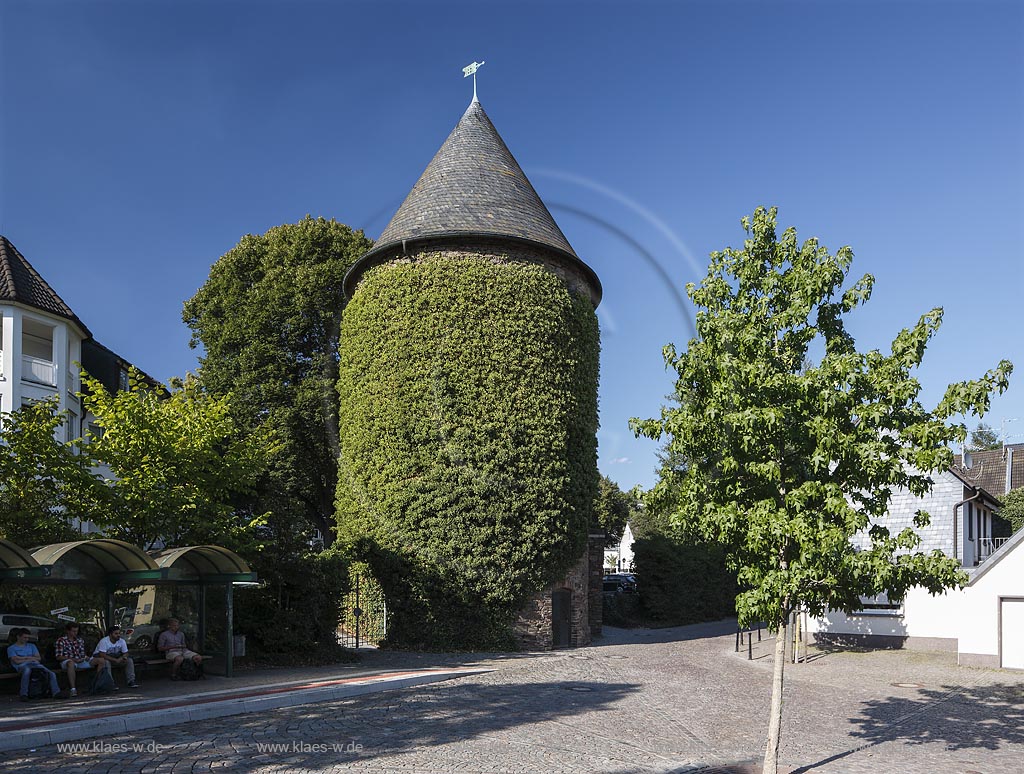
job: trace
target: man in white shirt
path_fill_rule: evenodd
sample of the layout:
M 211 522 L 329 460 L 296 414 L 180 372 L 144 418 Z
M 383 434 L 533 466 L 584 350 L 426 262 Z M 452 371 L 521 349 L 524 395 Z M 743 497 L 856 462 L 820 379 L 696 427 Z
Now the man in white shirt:
M 132 657 L 128 655 L 128 645 L 121 636 L 121 628 L 115 625 L 108 628 L 106 637 L 100 640 L 94 652 L 94 657 L 102 660 L 101 668 L 124 667 L 129 688 L 135 689 L 139 687 L 136 681 L 134 663 Z

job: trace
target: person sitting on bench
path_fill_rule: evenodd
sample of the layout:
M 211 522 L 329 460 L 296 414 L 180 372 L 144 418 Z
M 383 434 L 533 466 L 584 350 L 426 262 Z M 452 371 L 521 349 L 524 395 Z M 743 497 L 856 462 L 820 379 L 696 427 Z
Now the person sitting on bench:
M 76 672 L 94 668 L 103 663 L 101 659 L 94 657 L 89 659 L 86 655 L 85 643 L 83 638 L 79 636 L 79 624 L 75 622 L 68 622 L 65 627 L 65 634 L 57 639 L 55 646 L 55 654 L 60 667 L 67 672 L 69 687 L 69 695 L 73 697 L 77 696 L 76 681 Z
M 200 667 L 202 663 L 202 656 L 187 648 L 184 632 L 180 631 L 180 622 L 172 617 L 168 622 L 168 628 L 161 633 L 159 637 L 157 647 L 160 652 L 164 653 L 166 659 L 172 662 L 171 680 L 179 680 L 178 672 L 182 662 L 186 659 L 190 659 Z
M 121 636 L 121 626 L 113 625 L 107 629 L 107 636 L 99 641 L 93 655 L 99 658 L 104 662 L 105 668 L 124 667 L 127 681 L 129 688 L 134 689 L 139 687 L 136 681 L 133 657 L 128 655 L 128 645 Z
M 40 659 L 40 654 L 35 644 L 29 642 L 30 630 L 26 628 L 15 628 L 10 631 L 16 641 L 7 648 L 7 653 L 10 664 L 20 675 L 20 701 L 29 701 L 29 686 L 31 678 L 31 672 L 35 669 L 42 670 L 48 677 L 51 696 L 55 698 L 62 698 L 55 673 L 43 666 Z

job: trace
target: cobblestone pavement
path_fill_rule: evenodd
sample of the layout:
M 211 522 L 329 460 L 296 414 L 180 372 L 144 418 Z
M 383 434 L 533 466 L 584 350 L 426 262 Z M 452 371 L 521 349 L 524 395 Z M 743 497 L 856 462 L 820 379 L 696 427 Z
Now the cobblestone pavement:
M 442 683 L 321 704 L 152 730 L 125 737 L 82 742 L 92 750 L 60 753 L 55 747 L 10 754 L 0 767 L 4 772 L 33 772 L 59 768 L 64 772 L 376 771 L 415 774 L 421 772 L 688 772 L 753 761 L 762 749 L 770 696 L 770 641 L 754 644 L 755 661 L 734 653 L 728 623 L 657 631 L 609 631 L 598 647 L 488 661 L 495 671 Z M 1024 673 L 958 667 L 948 655 L 901 652 L 819 653 L 810 663 L 787 667 L 782 760 L 789 771 L 827 774 L 894 773 L 1019 774 L 1024 768 Z M 400 668 L 482 662 L 481 657 L 378 653 L 367 659 Z

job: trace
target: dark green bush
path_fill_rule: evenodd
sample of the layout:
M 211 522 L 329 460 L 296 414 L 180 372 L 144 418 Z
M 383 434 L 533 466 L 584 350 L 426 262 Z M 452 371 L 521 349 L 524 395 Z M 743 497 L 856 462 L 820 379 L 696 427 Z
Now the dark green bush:
M 641 613 L 647 624 L 659 626 L 672 626 L 719 619 L 734 614 L 734 602 L 737 591 L 735 576 L 726 569 L 722 549 L 713 545 L 688 543 L 680 539 L 660 534 L 652 534 L 634 543 L 634 566 L 638 580 Z
M 250 656 L 265 663 L 311 663 L 310 653 L 321 653 L 321 660 L 329 660 L 338 653 L 336 633 L 341 615 L 341 600 L 348 588 L 348 560 L 337 551 L 280 556 L 272 577 L 264 579 L 264 584 L 258 587 L 242 587 L 235 593 L 235 632 L 247 635 L 247 651 Z M 301 658 L 294 657 L 301 652 Z
M 642 625 L 643 619 L 640 602 L 640 596 L 636 593 L 603 594 L 603 625 L 626 628 Z
M 388 599 L 390 643 L 410 647 L 509 647 L 513 617 L 527 597 L 563 575 L 583 552 L 598 479 L 596 459 L 598 331 L 591 301 L 573 296 L 556 276 L 536 265 L 438 254 L 369 270 L 345 311 L 340 352 L 340 455 L 338 497 L 339 538 L 357 541 Z

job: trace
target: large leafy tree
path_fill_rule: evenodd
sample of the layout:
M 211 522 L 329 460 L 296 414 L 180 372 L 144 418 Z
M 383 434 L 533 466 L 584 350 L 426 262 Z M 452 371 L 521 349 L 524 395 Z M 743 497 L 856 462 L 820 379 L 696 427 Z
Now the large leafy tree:
M 660 418 L 633 422 L 634 430 L 656 440 L 668 436 L 668 451 L 688 461 L 682 469 L 667 468 L 650 497 L 655 508 L 663 496 L 672 504 L 674 521 L 723 546 L 741 584 L 736 607 L 742 625 L 763 619 L 776 632 L 772 707 L 764 771 L 776 772 L 781 722 L 785 631 L 790 614 L 801 607 L 818 616 L 830 608 L 851 612 L 860 608 L 860 596 L 885 592 L 900 599 L 911 586 L 920 585 L 935 593 L 964 581 L 957 562 L 937 552 L 921 553 L 913 529 L 893 534 L 884 525 L 891 494 L 900 487 L 924 496 L 933 484 L 928 474 L 954 462 L 949 446 L 966 438 L 966 427 L 949 420 L 964 413 L 984 414 L 993 390 L 1005 390 L 1012 365 L 1005 361 L 980 380 L 951 385 L 932 412 L 919 402 L 920 383 L 912 376 L 941 321 L 942 309 L 934 309 L 897 335 L 888 354 L 879 351 L 859 352 L 842 319 L 870 298 L 874 278 L 868 274 L 844 291 L 854 254 L 848 246 L 832 254 L 814 239 L 799 243 L 794 228 L 776 236 L 776 211 L 760 208 L 742 223 L 748 235 L 742 248 L 712 253 L 708 274 L 699 286 L 686 286 L 697 309 L 697 336 L 681 354 L 671 345 L 665 348 L 666 364 L 676 372 L 675 407 L 664 409 Z M 868 536 L 862 548 L 855 548 L 851 539 L 859 533 Z M 929 515 L 920 511 L 916 523 L 926 525 Z M 813 345 L 818 365 L 806 362 Z
M 79 504 L 84 494 L 94 489 L 96 482 L 90 471 L 88 458 L 76 452 L 76 443 L 57 440 L 57 435 L 62 434 L 65 417 L 57 411 L 55 400 L 29 404 L 0 418 L 0 536 L 26 548 L 74 539 L 76 533 L 71 522 L 71 516 L 80 515 Z
M 343 277 L 353 262 L 373 245 L 363 234 L 333 220 L 307 217 L 298 223 L 275 227 L 261 235 L 248 235 L 214 264 L 205 285 L 185 304 L 183 318 L 192 331 L 192 347 L 202 346 L 201 371 L 204 386 L 214 394 L 234 394 L 233 415 L 243 429 L 272 429 L 280 443 L 255 494 L 255 508 L 275 513 L 275 530 L 297 531 L 307 543 L 311 526 L 319 530 L 328 546 L 333 540 L 338 449 L 337 426 L 338 337 L 344 304 Z
M 275 445 L 271 436 L 241 438 L 230 412 L 230 396 L 210 396 L 195 378 L 186 379 L 169 392 L 154 387 L 133 369 L 129 377 L 129 389 L 111 393 L 97 380 L 83 373 L 84 405 L 99 431 L 89 434 L 88 452 L 95 462 L 112 473 L 100 495 L 82 504 L 81 509 L 108 535 L 146 548 L 159 540 L 171 546 L 226 542 L 239 548 L 239 541 L 251 531 L 253 519 L 234 505 L 239 495 L 249 489 L 263 465 L 265 451 Z

